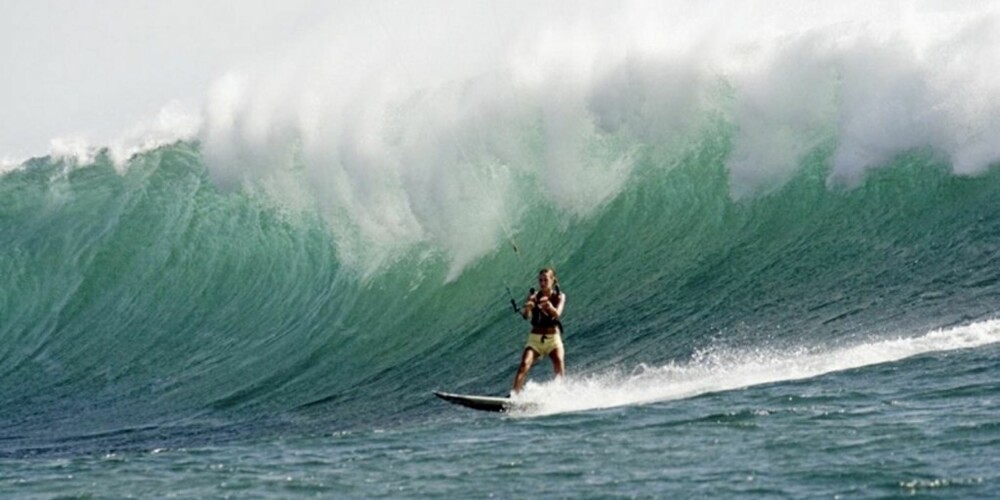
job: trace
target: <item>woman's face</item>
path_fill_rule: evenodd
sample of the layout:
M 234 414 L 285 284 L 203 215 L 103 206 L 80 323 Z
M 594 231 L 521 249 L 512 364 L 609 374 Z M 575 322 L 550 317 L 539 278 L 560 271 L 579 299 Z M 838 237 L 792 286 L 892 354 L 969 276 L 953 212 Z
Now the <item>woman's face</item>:
M 544 273 L 539 273 L 538 277 L 538 281 L 540 288 L 547 290 L 551 288 L 552 284 L 551 276 L 547 273 L 543 272 Z

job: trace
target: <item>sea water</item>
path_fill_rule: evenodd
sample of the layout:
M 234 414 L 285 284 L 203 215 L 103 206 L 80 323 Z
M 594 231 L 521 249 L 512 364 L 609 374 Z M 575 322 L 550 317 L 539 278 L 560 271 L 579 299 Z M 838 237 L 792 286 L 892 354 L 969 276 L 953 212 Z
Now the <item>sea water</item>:
M 394 58 L 392 48 L 411 50 L 406 34 L 376 30 L 384 60 L 328 87 L 290 86 L 312 99 L 276 99 L 266 76 L 234 73 L 215 86 L 198 135 L 122 153 L 114 148 L 54 153 L 8 167 L 0 183 L 0 495 L 14 497 L 695 497 L 875 497 L 921 495 L 963 498 L 1000 496 L 1000 318 L 1000 133 L 995 65 L 1000 24 L 988 9 L 957 17 L 817 23 L 745 30 L 708 48 L 674 32 L 674 44 L 656 43 L 656 23 L 678 28 L 676 17 L 633 16 L 609 24 L 565 23 L 528 37 L 502 23 L 492 27 L 487 41 L 514 46 L 506 63 L 464 72 L 437 72 L 433 59 Z M 567 377 L 554 381 L 548 360 L 539 363 L 520 399 L 534 405 L 503 415 L 473 412 L 436 399 L 432 390 L 504 396 L 509 390 L 529 326 L 511 310 L 546 266 L 555 267 L 568 302 L 564 313 Z

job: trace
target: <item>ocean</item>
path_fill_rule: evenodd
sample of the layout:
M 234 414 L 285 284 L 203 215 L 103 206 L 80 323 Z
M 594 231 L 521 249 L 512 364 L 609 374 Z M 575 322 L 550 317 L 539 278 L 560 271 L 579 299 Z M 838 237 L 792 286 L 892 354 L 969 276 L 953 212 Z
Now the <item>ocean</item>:
M 503 72 L 452 81 L 369 101 L 345 97 L 346 107 L 305 122 L 259 113 L 261 103 L 236 97 L 208 115 L 199 134 L 122 156 L 109 148 L 33 158 L 5 171 L 0 182 L 0 496 L 22 498 L 191 497 L 487 498 L 888 497 L 1000 497 L 1000 162 L 997 88 L 985 74 L 1000 27 L 994 16 L 916 56 L 882 39 L 812 32 L 780 42 L 767 58 L 748 58 L 746 72 L 712 73 L 688 60 L 628 54 L 589 73 L 558 67 L 532 79 Z M 529 328 L 508 303 L 522 300 L 540 268 L 552 266 L 567 297 L 564 318 L 567 376 L 555 380 L 548 360 L 538 363 L 518 399 L 534 405 L 502 415 L 472 411 L 437 400 L 431 391 L 507 395 Z M 396 66 L 419 81 L 413 61 Z

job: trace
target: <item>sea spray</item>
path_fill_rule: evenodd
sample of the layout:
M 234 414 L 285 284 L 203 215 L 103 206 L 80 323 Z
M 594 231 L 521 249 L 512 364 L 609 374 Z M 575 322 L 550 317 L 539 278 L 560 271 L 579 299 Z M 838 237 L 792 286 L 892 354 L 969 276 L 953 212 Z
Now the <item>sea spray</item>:
M 899 361 L 910 357 L 976 347 L 1000 342 L 1000 320 L 988 320 L 973 324 L 932 331 L 920 336 L 877 339 L 855 345 L 836 347 L 801 347 L 794 349 L 758 348 L 746 351 L 708 348 L 696 352 L 691 359 L 658 366 L 639 365 L 627 372 L 618 369 L 543 382 L 531 382 L 515 399 L 527 409 L 513 411 L 512 416 L 527 417 L 641 404 L 659 403 L 766 384 L 798 380 L 820 376 L 828 373 Z

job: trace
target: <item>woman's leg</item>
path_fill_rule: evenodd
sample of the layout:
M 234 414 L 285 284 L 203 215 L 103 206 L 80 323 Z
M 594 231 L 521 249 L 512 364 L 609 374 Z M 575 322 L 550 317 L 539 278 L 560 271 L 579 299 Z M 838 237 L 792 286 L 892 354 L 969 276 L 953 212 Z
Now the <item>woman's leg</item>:
M 561 345 L 550 353 L 550 358 L 553 362 L 553 366 L 556 377 L 562 377 L 564 374 L 564 349 Z
M 528 373 L 538 356 L 538 354 L 532 348 L 525 348 L 523 352 L 521 362 L 515 377 L 512 392 L 516 393 L 520 392 L 524 385 L 525 379 Z

